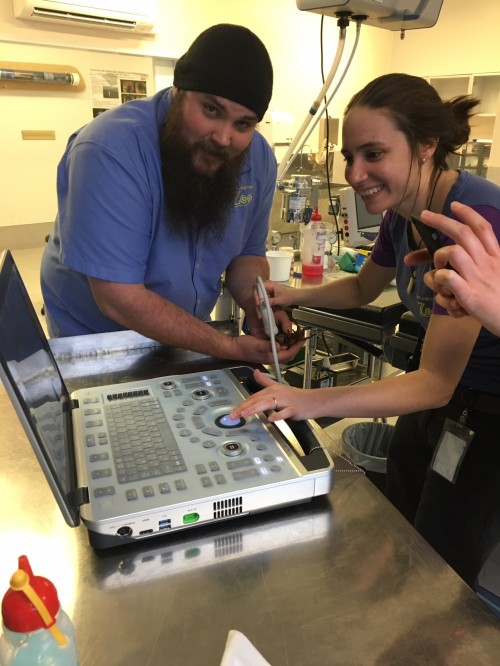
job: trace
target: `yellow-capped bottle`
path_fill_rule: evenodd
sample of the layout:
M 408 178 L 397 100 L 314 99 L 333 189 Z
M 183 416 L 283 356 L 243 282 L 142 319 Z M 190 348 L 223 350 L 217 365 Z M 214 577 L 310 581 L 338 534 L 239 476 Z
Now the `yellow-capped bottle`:
M 48 666 L 79 666 L 73 627 L 70 618 L 61 608 L 55 586 L 47 579 L 33 574 L 27 556 L 23 555 L 18 558 L 18 570 L 11 576 L 10 585 L 2 600 L 2 626 L 3 632 L 0 638 L 0 666 L 34 666 L 39 663 Z

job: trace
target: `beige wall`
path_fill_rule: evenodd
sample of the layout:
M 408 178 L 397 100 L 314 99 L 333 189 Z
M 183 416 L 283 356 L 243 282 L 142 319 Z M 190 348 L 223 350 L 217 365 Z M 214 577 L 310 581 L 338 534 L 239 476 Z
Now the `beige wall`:
M 255 31 L 267 45 L 274 65 L 275 81 L 270 110 L 290 112 L 294 118 L 293 129 L 297 129 L 321 86 L 320 15 L 298 11 L 294 0 L 182 0 L 178 2 L 159 1 L 158 34 L 137 39 L 126 34 L 48 25 L 14 19 L 10 0 L 4 0 L 0 5 L 0 60 L 70 64 L 76 66 L 83 74 L 87 87 L 84 91 L 62 93 L 0 90 L 2 159 L 0 163 L 0 228 L 10 228 L 9 244 L 14 228 L 40 224 L 40 230 L 52 221 L 56 211 L 55 169 L 69 134 L 91 118 L 92 103 L 88 77 L 91 68 L 143 71 L 152 77 L 156 60 L 180 56 L 200 31 L 217 22 L 243 23 Z M 363 26 L 358 49 L 348 74 L 330 107 L 330 115 L 341 117 L 346 103 L 354 92 L 375 76 L 385 72 L 398 70 L 423 75 L 479 73 L 500 69 L 500 43 L 495 34 L 500 10 L 497 0 L 485 0 L 475 3 L 473 14 L 470 2 L 465 0 L 445 0 L 440 19 L 434 29 L 407 31 L 405 40 L 401 41 L 398 33 Z M 323 34 L 324 72 L 328 74 L 338 41 L 338 30 L 335 19 L 325 17 Z M 54 129 L 57 141 L 21 141 L 20 129 Z M 351 25 L 347 31 L 344 64 L 354 42 L 355 27 Z M 309 143 L 317 144 L 317 131 Z
M 80 92 L 66 91 L 56 92 L 49 89 L 42 92 L 26 90 L 0 90 L 0 103 L 1 107 L 0 140 L 2 156 L 0 163 L 0 227 L 23 225 L 53 221 L 56 211 L 55 183 L 56 167 L 71 133 L 92 119 L 92 100 L 90 80 L 90 69 L 106 69 L 146 74 L 151 85 L 153 81 L 153 67 L 151 58 L 128 55 L 104 54 L 97 51 L 89 51 L 22 44 L 9 44 L 0 51 L 2 61 L 73 65 L 81 73 L 86 83 L 86 89 Z M 55 140 L 23 140 L 22 135 L 23 130 L 47 130 L 55 132 Z
M 455 74 L 472 74 L 496 72 L 500 71 L 500 41 L 498 35 L 500 19 L 500 3 L 496 0 L 445 0 L 437 23 L 432 29 L 408 31 L 403 42 L 396 37 L 394 44 L 392 67 L 393 71 L 401 71 L 416 75 L 435 76 Z

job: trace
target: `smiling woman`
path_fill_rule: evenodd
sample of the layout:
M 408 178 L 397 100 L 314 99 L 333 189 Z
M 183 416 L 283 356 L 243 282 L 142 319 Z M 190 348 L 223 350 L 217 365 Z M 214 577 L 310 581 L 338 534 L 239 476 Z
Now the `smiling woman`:
M 419 368 L 407 374 L 386 378 L 376 384 L 305 390 L 278 384 L 257 372 L 257 379 L 267 388 L 249 398 L 231 415 L 248 417 L 257 411 L 281 408 L 271 419 L 294 418 L 399 416 L 388 454 L 387 496 L 471 586 L 488 552 L 485 546 L 500 514 L 500 449 L 497 445 L 497 428 L 500 415 L 500 341 L 471 318 L 454 319 L 435 302 L 432 290 L 423 281 L 432 264 L 411 267 L 404 262 L 405 255 L 420 245 L 421 238 L 410 220 L 426 209 L 454 217 L 450 205 L 454 200 L 469 204 L 492 224 L 494 234 L 500 239 L 500 188 L 477 176 L 448 169 L 447 156 L 468 140 L 470 130 L 469 119 L 478 100 L 465 95 L 443 103 L 436 91 L 422 78 L 396 73 L 377 78 L 354 96 L 347 107 L 344 120 L 342 152 L 346 160 L 345 177 L 372 215 L 386 211 L 373 251 L 359 273 L 312 288 L 292 289 L 273 282 L 266 283 L 272 308 L 288 307 L 293 304 L 337 309 L 358 307 L 372 302 L 395 276 L 400 299 L 427 331 Z M 444 237 L 445 245 L 454 242 Z

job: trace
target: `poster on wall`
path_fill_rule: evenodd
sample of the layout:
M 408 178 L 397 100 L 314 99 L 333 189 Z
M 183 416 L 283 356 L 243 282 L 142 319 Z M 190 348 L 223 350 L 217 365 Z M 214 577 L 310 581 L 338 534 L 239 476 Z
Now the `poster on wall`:
M 107 110 L 131 100 L 147 96 L 148 79 L 148 75 L 128 72 L 109 70 L 101 70 L 91 69 L 90 73 L 93 113 L 93 118 Z

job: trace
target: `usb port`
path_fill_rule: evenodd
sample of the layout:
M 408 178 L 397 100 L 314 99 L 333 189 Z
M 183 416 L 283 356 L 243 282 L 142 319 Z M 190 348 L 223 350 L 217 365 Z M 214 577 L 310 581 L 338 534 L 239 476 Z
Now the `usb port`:
M 164 519 L 159 521 L 159 531 L 171 529 L 171 520 L 169 519 Z

